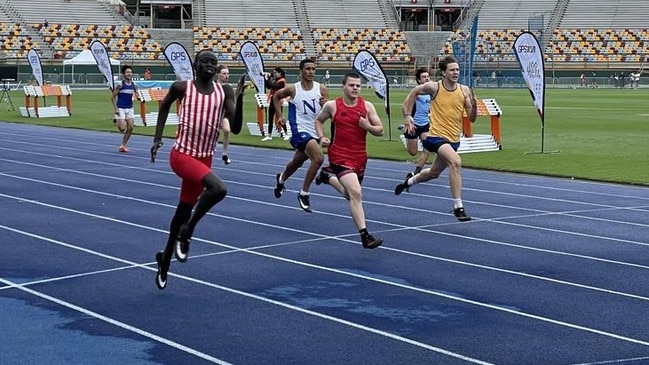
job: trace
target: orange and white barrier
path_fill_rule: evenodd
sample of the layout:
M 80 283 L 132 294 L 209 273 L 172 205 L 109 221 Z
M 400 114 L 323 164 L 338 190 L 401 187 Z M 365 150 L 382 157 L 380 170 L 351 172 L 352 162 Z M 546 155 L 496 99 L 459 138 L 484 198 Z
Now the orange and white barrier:
M 147 103 L 153 102 L 157 102 L 158 106 L 167 94 L 168 89 L 156 88 L 138 88 L 138 98 L 140 102 L 139 115 L 134 115 L 134 124 L 140 126 L 155 126 L 157 123 L 157 112 L 147 112 Z M 177 112 L 169 114 L 165 125 L 175 125 L 179 123 L 178 113 L 180 109 L 180 103 L 177 103 Z
M 25 95 L 25 106 L 20 108 L 21 115 L 25 117 L 34 117 L 38 118 L 49 117 L 69 117 L 71 114 L 71 88 L 67 85 L 56 85 L 34 86 L 30 85 L 23 87 Z M 50 106 L 45 105 L 48 96 L 56 96 L 56 105 Z M 43 106 L 38 100 L 42 98 Z
M 502 149 L 502 143 L 500 121 L 502 111 L 497 103 L 495 99 L 477 99 L 478 116 L 490 116 L 491 130 L 491 134 L 474 134 L 472 130 L 472 124 L 465 115 L 462 122 L 463 128 L 463 134 L 460 140 L 460 146 L 457 153 L 485 152 L 490 151 L 498 151 Z M 399 139 L 406 145 L 407 142 L 402 133 Z M 423 150 L 420 142 L 419 144 L 419 151 Z
M 477 99 L 478 116 L 490 116 L 491 135 L 481 134 L 474 134 L 472 130 L 472 125 L 466 116 L 463 119 L 463 135 L 460 142 L 460 147 L 457 153 L 496 151 L 502 150 L 502 144 L 500 120 L 502 111 L 495 99 Z

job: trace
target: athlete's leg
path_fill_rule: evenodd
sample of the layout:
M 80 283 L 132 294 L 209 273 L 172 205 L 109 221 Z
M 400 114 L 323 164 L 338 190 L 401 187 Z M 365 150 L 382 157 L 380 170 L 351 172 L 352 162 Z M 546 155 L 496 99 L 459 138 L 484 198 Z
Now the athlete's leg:
M 295 150 L 293 157 L 287 162 L 283 170 L 280 174 L 280 182 L 283 184 L 301 167 L 308 158 L 304 152 L 297 150 Z
M 462 184 L 461 173 L 461 156 L 454 150 L 450 144 L 443 144 L 437 151 L 437 159 L 443 159 L 449 168 L 449 184 L 451 192 L 451 196 L 455 199 L 461 199 L 461 193 Z
M 349 197 L 346 191 L 344 186 L 341 183 L 337 177 L 338 176 L 331 174 L 333 175 L 330 175 L 326 183 L 327 184 L 331 186 L 343 197 L 349 201 Z
M 350 211 L 353 221 L 361 237 L 361 241 L 364 248 L 372 249 L 378 247 L 382 244 L 382 240 L 374 237 L 367 230 L 364 210 L 362 202 L 362 194 L 361 181 L 358 175 L 351 170 L 348 170 L 338 177 L 338 179 L 344 188 L 348 195 Z
M 232 163 L 228 156 L 228 150 L 230 142 L 230 138 L 231 132 L 229 120 L 227 118 L 223 118 L 221 128 L 221 132 L 223 133 L 222 146 L 222 159 L 226 165 Z
M 184 239 L 189 239 L 193 234 L 193 232 L 197 224 L 211 208 L 224 199 L 227 194 L 227 190 L 225 185 L 222 180 L 212 173 L 209 173 L 202 178 L 201 183 L 205 188 L 205 189 L 200 196 L 192 214 L 179 236 Z
M 268 108 L 267 118 L 268 126 L 268 136 L 272 137 L 272 133 L 274 125 L 275 125 L 274 121 L 275 115 L 275 108 L 273 103 L 270 103 L 269 107 Z
M 415 156 L 417 154 L 419 145 L 418 140 L 418 139 L 414 138 L 416 139 L 406 139 L 406 147 L 407 151 L 411 156 Z
M 120 147 L 120 151 L 123 152 L 128 152 L 128 148 L 126 146 L 132 134 L 134 127 L 134 119 L 132 118 L 127 118 L 126 121 L 126 129 L 123 135 L 122 143 Z
M 181 225 L 189 219 L 192 209 L 192 205 L 186 202 L 180 201 L 170 223 L 168 240 L 163 250 L 164 251 L 157 252 L 155 256 L 157 264 L 156 283 L 159 289 L 165 289 L 167 282 L 167 274 L 169 270 L 171 260 Z
M 422 171 L 423 167 L 426 165 L 430 152 L 425 149 L 424 148 L 421 152 L 419 157 L 416 163 L 416 168 L 415 166 L 414 174 L 416 174 Z
M 351 216 L 358 230 L 365 229 L 365 216 L 362 204 L 362 189 L 357 174 L 349 170 L 348 172 L 337 178 L 341 186 L 342 186 L 348 197 Z
M 314 138 L 307 143 L 304 154 L 309 158 L 310 162 L 310 166 L 306 172 L 303 184 L 302 190 L 309 193 L 312 183 L 315 178 L 318 171 L 323 164 L 324 158 L 322 151 L 318 143 Z
M 178 205 L 170 223 L 168 240 L 164 249 L 163 254 L 163 262 L 167 269 L 168 268 L 172 257 L 175 244 L 179 234 L 180 226 L 189 220 L 193 209 L 193 205 L 186 202 L 180 201 Z
M 124 109 L 118 109 L 118 110 L 115 116 L 116 121 L 116 125 L 118 129 L 122 133 L 126 131 L 126 126 L 127 128 L 126 121 L 126 113 Z

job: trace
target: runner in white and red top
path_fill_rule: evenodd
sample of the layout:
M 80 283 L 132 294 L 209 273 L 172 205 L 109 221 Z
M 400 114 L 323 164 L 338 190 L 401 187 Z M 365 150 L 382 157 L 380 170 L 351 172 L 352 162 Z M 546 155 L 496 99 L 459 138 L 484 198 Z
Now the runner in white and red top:
M 174 82 L 160 105 L 153 145 L 150 151 L 153 163 L 158 150 L 162 145 L 162 134 L 171 106 L 177 101 L 181 101 L 180 118 L 175 140 L 170 153 L 170 167 L 182 179 L 179 203 L 170 224 L 169 237 L 164 250 L 156 254 L 157 268 L 156 285 L 161 289 L 166 288 L 167 274 L 173 253 L 180 263 L 187 259 L 190 241 L 195 227 L 200 220 L 209 210 L 226 196 L 227 190 L 222 180 L 214 174 L 211 167 L 217 139 L 223 118 L 227 116 L 229 120 L 241 124 L 240 118 L 235 118 L 235 113 L 239 103 L 235 103 L 235 93 L 230 86 L 217 84 L 213 79 L 215 75 L 218 62 L 217 57 L 212 51 L 204 50 L 196 54 L 194 65 L 196 72 L 196 80 L 180 81 Z M 236 93 L 238 97 L 243 91 L 243 83 L 240 81 Z M 240 127 L 234 126 L 233 131 L 240 131 Z

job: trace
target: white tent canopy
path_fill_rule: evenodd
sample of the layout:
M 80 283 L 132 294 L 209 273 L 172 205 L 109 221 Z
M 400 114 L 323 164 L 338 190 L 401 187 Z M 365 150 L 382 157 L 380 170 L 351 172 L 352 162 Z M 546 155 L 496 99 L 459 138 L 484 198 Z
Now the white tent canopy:
M 74 83 L 74 65 L 98 65 L 91 51 L 89 50 L 84 50 L 72 59 L 64 60 L 63 65 L 63 80 L 65 80 L 65 70 L 66 66 L 71 65 L 72 69 L 71 74 L 72 83 Z M 117 71 L 113 71 L 113 75 L 119 75 L 119 69 L 120 61 L 115 59 L 109 58 L 110 62 L 112 66 L 117 66 Z

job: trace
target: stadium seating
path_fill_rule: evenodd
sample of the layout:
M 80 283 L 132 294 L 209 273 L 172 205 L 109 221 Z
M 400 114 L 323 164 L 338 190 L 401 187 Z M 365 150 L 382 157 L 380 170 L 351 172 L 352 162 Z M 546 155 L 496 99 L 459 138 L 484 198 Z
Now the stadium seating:
M 259 48 L 264 60 L 271 61 L 289 61 L 294 60 L 305 53 L 304 45 L 300 31 L 284 27 L 283 28 L 253 27 L 242 28 L 228 27 L 214 27 L 194 27 L 194 50 L 197 51 L 208 48 L 216 51 L 222 61 L 234 61 L 238 59 L 238 53 L 242 44 L 249 40 L 254 42 Z
M 643 62 L 649 54 L 649 29 L 599 29 L 589 28 L 587 29 L 557 29 L 552 33 L 545 51 L 548 61 L 576 63 L 595 62 L 607 63 L 614 62 Z M 516 61 L 512 48 L 513 41 L 523 29 L 510 29 L 506 30 L 482 30 L 477 33 L 475 62 L 512 62 Z M 457 32 L 449 40 L 445 46 L 443 54 L 452 54 L 452 44 L 455 40 L 468 38 L 464 32 Z
M 343 61 L 347 62 L 352 61 L 358 50 L 365 49 L 372 51 L 380 62 L 392 62 L 405 63 L 410 61 L 411 53 L 405 36 L 403 32 L 384 28 L 372 29 L 364 28 L 360 29 L 350 28 L 315 28 L 313 32 L 315 42 L 315 46 L 319 59 L 329 61 Z
M 257 0 L 202 0 L 194 2 L 197 9 L 194 15 L 201 17 L 202 26 L 193 27 L 193 51 L 208 48 L 214 49 L 223 61 L 238 62 L 238 52 L 243 41 L 252 40 L 258 45 L 266 61 L 282 63 L 293 63 L 307 55 L 317 56 L 319 60 L 348 65 L 359 49 L 372 50 L 381 62 L 401 64 L 414 62 L 414 58 L 404 33 L 392 26 L 379 0 L 269 0 L 262 3 Z M 608 68 L 610 63 L 643 62 L 649 57 L 649 33 L 645 18 L 649 11 L 649 1 L 623 0 L 600 2 L 594 8 L 592 0 L 557 1 L 553 0 L 489 0 L 469 1 L 472 8 L 466 14 L 476 12 L 479 16 L 479 30 L 476 42 L 476 62 L 516 62 L 511 47 L 516 36 L 528 28 L 530 19 L 542 18 L 541 26 L 545 26 L 545 36 L 541 38 L 548 60 L 570 64 L 599 63 Z M 113 9 L 100 0 L 39 0 L 36 7 L 33 0 L 4 0 L 7 4 L 0 13 L 0 57 L 23 58 L 31 48 L 38 48 L 45 57 L 65 59 L 88 47 L 93 40 L 102 40 L 113 58 L 128 60 L 164 60 L 161 45 L 152 38 L 145 28 L 131 25 Z M 468 38 L 465 27 L 451 34 L 441 54 L 452 54 L 452 42 Z
M 47 27 L 39 23 L 32 27 L 42 36 L 48 46 L 53 49 L 55 58 L 70 58 L 82 50 L 87 49 L 94 40 L 100 40 L 106 47 L 112 58 L 118 59 L 157 60 L 160 56 L 161 46 L 151 38 L 144 28 L 128 25 L 94 25 L 64 24 L 50 23 Z
M 237 61 L 239 48 L 243 42 L 250 40 L 256 43 L 265 60 L 274 61 L 290 61 L 299 60 L 306 55 L 304 40 L 299 30 L 295 31 L 288 28 L 268 28 L 194 27 L 194 47 L 195 51 L 207 48 L 214 49 L 223 61 Z M 410 51 L 405 36 L 402 32 L 386 29 L 322 28 L 313 30 L 314 46 L 319 60 L 336 62 L 341 61 L 347 62 L 351 61 L 358 50 L 365 49 L 372 50 L 380 61 L 405 63 L 409 61 Z
M 524 1 L 520 0 L 483 0 L 474 3 L 478 10 L 478 35 L 476 41 L 476 62 L 515 62 L 516 58 L 511 48 L 516 36 L 529 27 L 532 20 L 538 20 L 540 29 L 532 29 L 542 42 L 547 59 L 556 62 L 564 62 L 568 65 L 573 64 L 580 67 L 587 63 L 598 63 L 607 68 L 611 62 L 643 62 L 649 54 L 649 43 L 646 16 L 649 12 L 649 2 L 632 0 L 598 1 L 595 5 L 592 0 L 551 1 L 547 0 Z M 468 30 L 464 28 L 454 33 L 447 42 L 441 54 L 452 54 L 452 42 L 468 38 Z
M 39 41 L 37 39 L 33 39 L 26 29 L 19 24 L 7 23 L 0 23 L 0 34 L 4 34 L 0 39 L 0 51 L 5 58 L 25 58 L 30 49 L 34 48 L 38 49 L 40 45 Z

